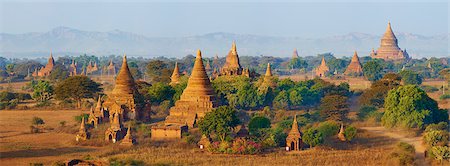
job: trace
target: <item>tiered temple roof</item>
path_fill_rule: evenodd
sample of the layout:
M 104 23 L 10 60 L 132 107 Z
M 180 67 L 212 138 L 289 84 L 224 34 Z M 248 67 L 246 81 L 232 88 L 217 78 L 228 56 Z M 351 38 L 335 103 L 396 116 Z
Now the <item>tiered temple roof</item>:
M 197 50 L 197 55 L 192 72 L 187 85 L 180 98 L 170 110 L 170 114 L 165 121 L 166 125 L 172 124 L 193 126 L 197 122 L 197 118 L 201 118 L 208 112 L 209 112 L 218 105 L 216 101 L 215 93 L 212 87 L 208 76 L 205 70 L 202 59 L 201 51 Z
M 110 75 L 116 75 L 116 71 L 115 66 L 112 60 L 110 60 L 110 62 L 106 69 L 107 70 L 107 74 Z
M 50 53 L 50 56 L 47 63 L 45 67 L 43 67 L 39 70 L 36 70 L 35 73 L 31 74 L 33 75 L 31 76 L 38 77 L 36 76 L 41 77 L 50 75 L 51 71 L 52 72 L 55 65 L 55 63 L 54 59 L 52 55 L 52 53 Z
M 371 53 L 371 57 L 374 58 L 378 58 L 386 60 L 394 60 L 394 61 L 398 60 L 402 60 L 409 59 L 409 56 L 406 50 L 402 50 L 399 48 L 397 39 L 391 27 L 390 21 L 381 40 L 381 44 L 377 51 Z
M 343 73 L 347 75 L 361 76 L 363 74 L 363 70 L 362 69 L 361 64 L 358 57 L 357 52 L 355 51 L 350 63 L 347 68 L 345 72 Z
M 326 66 L 326 62 L 323 56 L 322 59 L 320 66 L 318 66 L 315 70 L 316 76 L 323 77 L 325 77 L 326 73 L 330 72 L 329 71 L 329 69 L 327 65 Z
M 301 134 L 298 128 L 298 123 L 295 114 L 293 122 L 292 127 L 286 139 L 286 143 L 289 148 L 290 146 L 290 150 L 300 150 L 301 148 L 302 141 Z

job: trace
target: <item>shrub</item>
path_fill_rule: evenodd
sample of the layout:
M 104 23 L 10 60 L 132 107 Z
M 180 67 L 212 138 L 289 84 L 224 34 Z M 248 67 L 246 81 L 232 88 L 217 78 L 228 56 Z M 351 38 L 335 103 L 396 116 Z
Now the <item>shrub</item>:
M 352 126 L 348 126 L 345 130 L 344 133 L 346 140 L 350 141 L 353 140 L 354 136 L 355 137 L 357 133 L 357 128 L 356 128 Z
M 252 118 L 251 119 L 248 125 L 249 130 L 249 134 L 258 137 L 261 133 L 260 134 L 260 129 L 266 128 L 270 128 L 271 123 L 269 119 L 265 117 L 260 116 L 256 116 Z
M 447 144 L 449 140 L 449 134 L 447 131 L 441 130 L 434 130 L 425 133 L 423 139 L 424 143 L 431 147 L 434 146 L 443 146 Z
M 426 85 L 422 85 L 421 87 L 424 91 L 429 93 L 430 92 L 434 92 L 439 91 L 439 89 L 433 86 Z
M 395 160 L 397 161 L 399 165 L 412 165 L 414 162 L 415 150 L 414 146 L 404 142 L 399 142 L 394 149 L 390 154 L 390 158 Z
M 335 122 L 331 121 L 328 121 L 320 123 L 317 129 L 321 134 L 322 132 L 323 137 L 327 137 L 332 136 L 338 134 L 339 130 L 339 125 Z
M 74 119 L 77 123 L 81 123 L 83 116 L 86 121 L 89 117 L 89 114 L 82 114 L 78 116 L 73 117 L 75 118 Z
M 142 161 L 129 158 L 125 159 L 112 158 L 110 159 L 109 160 L 109 165 L 112 166 L 122 166 L 126 165 L 139 166 L 144 166 L 146 165 L 145 162 Z
M 425 132 L 427 132 L 435 130 L 444 130 L 444 131 L 448 129 L 448 125 L 447 122 L 441 122 L 437 124 L 431 124 L 426 127 Z
M 436 160 L 438 160 L 441 164 L 442 162 L 442 161 L 446 160 L 450 161 L 450 147 L 446 146 L 435 146 L 431 148 L 431 152 Z
M 61 127 L 64 127 L 66 125 L 66 121 L 60 121 L 59 123 Z
M 36 126 L 40 125 L 45 124 L 44 120 L 42 118 L 38 117 L 33 117 L 32 122 L 33 125 L 38 125 Z

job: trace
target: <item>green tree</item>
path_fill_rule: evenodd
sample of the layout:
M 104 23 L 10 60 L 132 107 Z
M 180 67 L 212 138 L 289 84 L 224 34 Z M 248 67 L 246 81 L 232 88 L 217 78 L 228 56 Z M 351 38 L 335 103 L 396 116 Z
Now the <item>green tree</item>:
M 363 65 L 363 71 L 364 75 L 368 80 L 372 81 L 376 81 L 383 77 L 383 66 L 380 61 L 381 60 L 375 59 L 369 61 Z
M 412 84 L 413 85 L 420 85 L 422 82 L 422 77 L 420 75 L 413 71 L 409 70 L 404 70 L 399 73 L 399 74 L 402 78 L 403 83 L 406 85 Z
M 294 69 L 304 69 L 308 67 L 308 66 L 307 62 L 302 58 L 301 57 L 292 59 L 291 60 L 289 63 L 289 66 L 293 68 Z
M 148 89 L 148 96 L 151 101 L 158 104 L 163 101 L 166 100 L 171 100 L 176 91 L 169 85 L 165 83 L 159 82 L 154 84 Z
M 372 83 L 371 87 L 365 91 L 363 93 L 359 99 L 360 104 L 363 105 L 369 105 L 374 106 L 379 108 L 384 106 L 384 102 L 387 95 L 390 90 L 395 89 L 399 86 L 400 86 L 401 77 L 398 75 L 393 73 L 389 73 L 385 75 L 384 75 L 382 79 L 379 80 Z
M 383 126 L 390 128 L 394 127 L 413 128 L 423 128 L 426 124 L 437 123 L 448 120 L 448 115 L 447 111 L 439 109 L 436 101 L 435 101 L 428 96 L 425 91 L 424 91 L 415 85 L 404 85 L 406 86 L 401 86 L 397 89 L 389 91 L 388 96 L 386 97 L 384 106 L 385 108 L 385 112 L 382 118 L 382 122 Z
M 147 67 L 146 73 L 149 77 L 152 83 L 160 82 L 169 83 L 170 81 L 170 77 L 173 71 L 170 69 L 168 69 L 168 64 L 163 61 L 159 60 L 153 60 L 148 63 L 146 69 Z
M 52 98 L 54 90 L 52 85 L 51 85 L 49 81 L 45 81 L 39 80 L 41 81 L 32 81 L 31 84 L 32 89 L 33 87 L 33 92 L 32 96 L 36 101 L 40 102 L 44 102 L 49 100 Z
M 289 78 L 286 78 L 281 80 L 276 84 L 278 84 L 277 87 L 279 91 L 285 90 L 283 91 L 288 91 L 295 86 L 295 82 L 293 81 Z
M 426 132 L 423 137 L 423 141 L 430 147 L 435 146 L 446 146 L 449 141 L 449 135 L 448 131 L 442 130 L 434 130 L 432 131 Z
M 311 148 L 318 145 L 322 144 L 324 140 L 322 133 L 318 131 L 318 130 L 314 128 L 309 128 L 304 134 L 302 138 L 302 140 L 310 146 L 310 148 Z
M 132 75 L 134 79 L 141 79 L 142 77 L 142 73 L 139 69 L 139 68 L 138 64 L 134 61 L 130 62 L 129 63 L 129 68 L 130 72 Z
M 274 98 L 273 103 L 273 107 L 276 109 L 282 109 L 286 110 L 290 108 L 289 95 L 286 91 L 282 90 L 284 91 L 280 91 L 276 97 Z
M 349 111 L 349 106 L 347 101 L 347 97 L 339 95 L 328 95 L 323 98 L 322 97 L 320 108 L 320 113 L 322 117 L 328 119 L 328 120 L 341 121 L 345 120 Z
M 208 136 L 209 136 L 213 133 L 217 135 L 218 137 L 222 142 L 225 141 L 226 136 L 229 135 L 232 130 L 239 124 L 240 124 L 240 121 L 236 114 L 237 112 L 235 109 L 229 106 L 221 106 L 212 111 L 207 113 L 204 118 L 200 120 L 198 124 L 199 126 L 199 130 L 204 134 Z
M 100 84 L 97 83 L 93 81 L 89 78 L 85 76 L 74 76 L 66 79 L 61 82 L 56 86 L 55 91 L 56 98 L 60 100 L 71 99 L 77 102 L 77 108 L 81 108 L 81 103 L 82 99 L 91 98 L 93 98 L 95 94 L 101 91 Z
M 267 117 L 261 116 L 254 116 L 256 117 L 252 117 L 248 125 L 249 130 L 249 134 L 258 137 L 260 135 L 261 129 L 266 129 L 271 127 L 271 123 L 269 119 Z
M 65 79 L 69 77 L 69 73 L 67 69 L 64 66 L 60 65 L 55 65 L 53 69 L 48 77 L 48 79 L 52 80 L 53 81 L 60 81 Z
M 264 97 L 262 94 L 258 93 L 258 88 L 254 86 L 248 82 L 244 82 L 239 88 L 236 94 L 236 96 L 234 102 L 230 102 L 230 106 L 231 104 L 237 108 L 248 109 L 252 109 L 261 107 L 264 103 Z
M 446 160 L 450 161 L 450 147 L 446 146 L 435 146 L 431 148 L 431 151 L 436 160 L 437 160 L 441 163 Z

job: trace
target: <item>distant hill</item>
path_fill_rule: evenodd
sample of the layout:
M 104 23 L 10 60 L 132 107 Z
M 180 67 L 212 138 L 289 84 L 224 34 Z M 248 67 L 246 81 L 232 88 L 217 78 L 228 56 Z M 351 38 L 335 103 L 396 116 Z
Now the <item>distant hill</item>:
M 243 56 L 247 55 L 252 56 L 257 56 L 261 55 L 287 57 L 291 56 L 294 48 L 298 48 L 300 56 L 308 56 L 326 52 L 332 52 L 338 57 L 347 56 L 351 56 L 354 50 L 357 50 L 360 56 L 367 56 L 373 47 L 375 49 L 379 48 L 380 36 L 384 31 L 380 31 L 380 35 L 374 35 L 356 32 L 343 35 L 320 38 L 282 37 L 236 34 L 219 32 L 195 36 L 181 37 L 148 37 L 128 32 L 117 30 L 106 32 L 100 32 L 86 31 L 65 27 L 57 27 L 47 32 L 39 33 L 10 34 L 0 33 L 0 56 L 16 58 L 27 57 L 38 57 L 47 56 L 51 50 L 55 55 L 76 55 L 83 54 L 106 55 L 127 53 L 127 55 L 135 56 L 152 57 L 162 56 L 171 57 L 182 57 L 188 54 L 193 54 L 196 49 L 201 49 L 205 57 L 211 57 L 217 54 L 220 56 L 225 56 L 230 48 L 232 40 L 236 40 L 239 54 Z M 433 36 L 426 36 L 414 34 L 396 32 L 400 47 L 407 50 L 410 55 L 414 58 L 429 57 L 448 57 L 450 52 L 448 42 L 450 34 L 445 34 Z

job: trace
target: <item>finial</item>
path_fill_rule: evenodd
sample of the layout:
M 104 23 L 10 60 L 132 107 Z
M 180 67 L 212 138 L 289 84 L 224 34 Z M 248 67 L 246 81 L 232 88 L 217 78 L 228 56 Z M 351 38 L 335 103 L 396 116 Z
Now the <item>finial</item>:
M 197 51 L 197 57 L 195 58 L 202 58 L 201 52 L 199 48 Z

